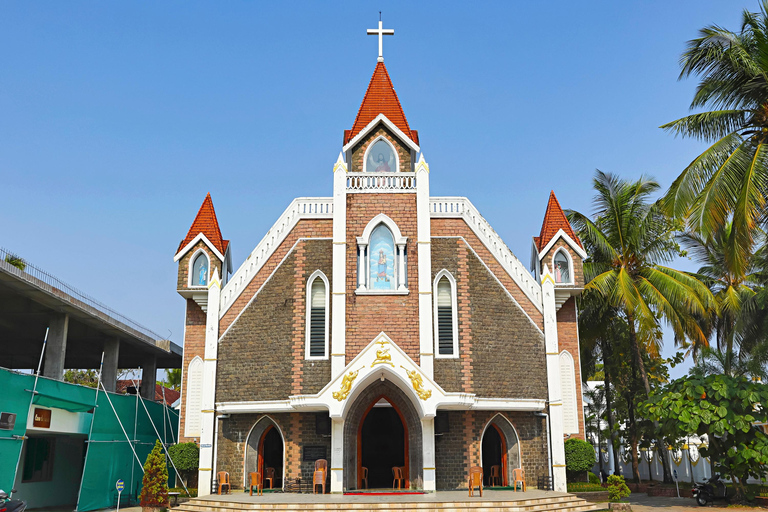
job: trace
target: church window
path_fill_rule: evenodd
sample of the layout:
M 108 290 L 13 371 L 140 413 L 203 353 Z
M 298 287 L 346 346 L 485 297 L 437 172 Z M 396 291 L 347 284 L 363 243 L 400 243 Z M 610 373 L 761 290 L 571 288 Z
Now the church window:
M 194 259 L 193 261 L 191 277 L 191 286 L 206 286 L 208 283 L 209 263 L 207 255 L 204 252 L 200 251 Z
M 565 251 L 562 249 L 555 254 L 553 261 L 553 266 L 555 282 L 560 283 L 568 283 L 572 282 L 570 260 Z
M 371 144 L 367 151 L 365 161 L 365 172 L 398 172 L 398 163 L 396 153 L 392 146 L 385 138 L 381 137 Z
M 329 317 L 328 313 L 329 295 L 329 287 L 327 277 L 319 270 L 312 274 L 308 282 L 307 313 L 306 344 L 306 359 L 326 359 L 328 356 L 328 329 Z
M 200 437 L 201 433 L 201 429 L 203 376 L 203 360 L 197 355 L 190 363 L 188 367 L 186 385 L 185 435 L 185 437 Z
M 561 389 L 563 408 L 563 425 L 565 434 L 574 434 L 578 433 L 578 419 L 576 389 L 574 359 L 568 351 L 562 351 L 559 356 Z
M 435 328 L 436 357 L 458 357 L 458 332 L 456 287 L 454 278 L 446 269 L 436 275 L 434 288 Z
M 379 214 L 370 221 L 364 230 L 363 235 L 357 238 L 358 248 L 358 283 L 357 294 L 407 294 L 406 249 L 407 238 L 402 236 L 397 226 L 390 218 L 383 214 Z

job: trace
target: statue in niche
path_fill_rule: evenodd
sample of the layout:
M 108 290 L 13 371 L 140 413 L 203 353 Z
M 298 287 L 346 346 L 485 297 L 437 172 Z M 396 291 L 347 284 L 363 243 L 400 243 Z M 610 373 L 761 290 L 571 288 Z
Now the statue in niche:
M 200 268 L 199 275 L 199 285 L 206 285 L 207 270 L 206 265 L 203 264 Z

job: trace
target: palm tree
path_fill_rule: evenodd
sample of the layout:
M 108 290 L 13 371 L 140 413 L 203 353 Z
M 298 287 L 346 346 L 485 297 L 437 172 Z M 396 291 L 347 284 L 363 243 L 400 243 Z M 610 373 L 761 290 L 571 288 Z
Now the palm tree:
M 689 115 L 660 127 L 683 137 L 692 137 L 712 144 L 691 162 L 673 183 L 665 198 L 667 208 L 677 216 L 687 219 L 691 230 L 708 240 L 732 218 L 732 234 L 727 254 L 735 271 L 744 271 L 753 243 L 754 228 L 765 217 L 768 186 L 768 0 L 763 0 L 759 13 L 743 12 L 741 30 L 737 33 L 712 25 L 700 30 L 699 37 L 691 40 L 681 58 L 681 79 L 693 75 L 701 77 L 690 108 L 708 107 L 714 110 Z
M 595 212 L 593 219 L 581 213 L 569 210 L 566 215 L 591 256 L 584 264 L 585 292 L 595 291 L 612 307 L 620 311 L 626 320 L 633 367 L 639 375 L 647 397 L 651 392 L 642 352 L 658 342 L 661 318 L 672 328 L 677 342 L 689 341 L 695 344 L 707 344 L 707 336 L 698 320 L 711 314 L 713 298 L 708 288 L 694 276 L 663 265 L 681 254 L 675 238 L 677 227 L 665 214 L 660 202 L 650 203 L 650 196 L 659 189 L 658 183 L 645 177 L 631 183 L 598 170 L 593 182 L 596 193 L 594 200 Z M 667 481 L 668 464 L 664 463 Z
M 729 257 L 729 248 L 733 243 L 733 225 L 729 222 L 717 229 L 707 241 L 699 233 L 684 233 L 679 239 L 697 261 L 704 265 L 697 271 L 697 277 L 708 286 L 715 299 L 715 314 L 701 321 L 705 330 L 709 332 L 709 337 L 714 337 L 723 367 L 723 373 L 731 375 L 734 358 L 734 345 L 741 345 L 744 330 L 739 328 L 745 313 L 745 307 L 755 295 L 754 285 L 759 281 L 751 254 L 744 265 L 736 265 L 733 259 Z M 750 235 L 753 240 L 762 237 L 762 234 Z M 740 354 L 745 356 L 748 350 L 742 350 Z

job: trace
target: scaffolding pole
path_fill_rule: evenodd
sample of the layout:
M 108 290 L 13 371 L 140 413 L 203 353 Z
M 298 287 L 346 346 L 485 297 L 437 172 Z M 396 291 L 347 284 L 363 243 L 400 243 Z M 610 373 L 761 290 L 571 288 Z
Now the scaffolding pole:
M 97 381 L 96 393 L 95 397 L 93 414 L 92 414 L 88 437 L 88 442 L 90 442 L 92 435 L 95 416 L 98 404 L 99 387 L 101 380 L 104 357 L 104 352 L 102 352 L 100 366 Z M 75 511 L 77 512 L 79 509 L 80 500 L 81 496 L 85 473 L 90 451 L 88 445 L 86 448 L 86 454 L 81 475 L 81 479 Z

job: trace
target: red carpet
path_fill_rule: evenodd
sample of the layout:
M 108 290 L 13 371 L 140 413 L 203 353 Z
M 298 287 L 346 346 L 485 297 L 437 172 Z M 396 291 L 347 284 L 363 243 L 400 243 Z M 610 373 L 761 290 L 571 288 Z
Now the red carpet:
M 402 491 L 398 492 L 397 490 L 392 492 L 344 492 L 343 495 L 367 495 L 374 496 L 397 495 L 420 495 L 425 494 L 425 492 L 413 491 L 407 491 L 409 492 Z

